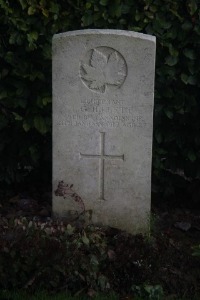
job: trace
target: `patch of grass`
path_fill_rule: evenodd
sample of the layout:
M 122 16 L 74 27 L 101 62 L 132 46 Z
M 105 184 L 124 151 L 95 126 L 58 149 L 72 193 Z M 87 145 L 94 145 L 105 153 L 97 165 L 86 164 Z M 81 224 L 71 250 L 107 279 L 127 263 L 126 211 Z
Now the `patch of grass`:
M 24 300 L 28 299 L 33 300 L 69 300 L 73 299 L 80 300 L 85 300 L 89 298 L 85 296 L 72 296 L 66 293 L 61 293 L 53 295 L 51 295 L 45 292 L 38 292 L 33 295 L 23 291 L 17 291 L 13 292 L 9 291 L 1 291 L 0 294 L 0 299 L 3 300 Z M 102 295 L 98 295 L 92 298 L 92 299 L 97 300 L 118 300 L 119 298 L 118 296 L 114 294 L 111 294 L 106 296 Z
M 44 221 L 21 217 L 16 218 L 2 218 L 0 225 L 0 298 L 5 300 L 20 299 L 42 300 L 85 299 L 92 297 L 97 300 L 118 299 L 117 295 L 123 298 L 146 299 L 157 300 L 169 295 L 175 295 L 176 299 L 193 299 L 199 292 L 200 271 L 198 258 L 192 255 L 192 250 L 188 248 L 188 244 L 176 240 L 176 233 L 174 227 L 168 228 L 168 224 L 163 231 L 158 231 L 146 237 L 139 235 L 134 236 L 116 229 L 91 226 L 87 226 L 83 223 L 79 228 L 75 223 L 70 224 L 61 220 L 52 219 Z M 184 239 L 188 236 L 184 232 Z M 195 239 L 198 245 L 200 240 Z M 62 293 L 55 293 L 62 290 Z M 179 272 L 181 276 L 176 276 Z

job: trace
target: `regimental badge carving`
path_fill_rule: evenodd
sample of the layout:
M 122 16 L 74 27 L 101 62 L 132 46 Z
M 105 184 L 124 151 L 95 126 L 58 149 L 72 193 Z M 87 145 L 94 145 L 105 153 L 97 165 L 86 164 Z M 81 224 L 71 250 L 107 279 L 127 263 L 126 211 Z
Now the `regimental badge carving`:
M 121 54 L 113 48 L 107 47 L 98 47 L 88 51 L 83 59 L 80 64 L 80 76 L 83 83 L 91 90 L 96 92 L 103 93 L 108 89 L 115 89 L 121 87 L 125 80 L 127 75 L 127 66 L 125 60 Z

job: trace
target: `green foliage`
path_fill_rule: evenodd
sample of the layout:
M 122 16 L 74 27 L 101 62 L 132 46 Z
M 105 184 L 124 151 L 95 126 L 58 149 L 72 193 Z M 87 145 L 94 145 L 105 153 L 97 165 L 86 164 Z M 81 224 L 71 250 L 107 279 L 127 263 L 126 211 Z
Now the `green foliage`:
M 132 288 L 134 295 L 138 296 L 142 299 L 146 299 L 159 300 L 163 299 L 164 295 L 162 287 L 159 285 L 152 286 L 150 285 L 135 286 L 135 284 Z
M 64 290 L 72 295 L 87 294 L 93 296 L 97 293 L 110 293 L 113 291 L 122 294 L 130 293 L 133 283 L 141 285 L 144 279 L 151 278 L 155 268 L 156 256 L 155 249 L 140 236 L 125 236 L 119 233 L 110 238 L 105 229 L 98 227 L 82 227 L 79 229 L 73 225 L 57 221 L 50 220 L 45 222 L 29 220 L 25 218 L 20 218 L 12 220 L 2 218 L 0 226 L 0 290 L 14 290 L 23 289 L 33 292 L 40 290 L 54 291 L 57 290 Z
M 194 246 L 192 250 L 193 250 L 193 251 L 192 255 L 195 256 L 200 257 L 200 245 L 196 245 L 198 246 Z
M 79 232 L 69 224 L 65 227 L 62 222 L 51 224 L 29 221 L 24 218 L 22 219 L 16 219 L 8 224 L 5 220 L 4 227 L 4 235 L 0 242 L 0 263 L 1 261 L 0 275 L 1 281 L 0 288 L 7 289 L 32 288 L 33 290 L 42 289 L 52 290 L 52 289 L 65 286 L 68 291 L 74 293 L 90 287 L 96 290 L 105 291 L 109 289 L 109 282 L 103 271 L 106 262 L 107 256 L 106 250 L 107 246 L 102 232 L 96 232 L 92 228 L 86 233 L 84 230 Z M 10 228 L 6 231 L 6 226 Z
M 14 1 L 7 1 L 1 0 L 0 5 L 0 63 L 1 67 L 0 74 L 0 137 L 1 141 L 0 154 L 1 158 L 0 181 L 9 183 L 22 181 L 26 175 L 33 174 L 38 181 L 42 180 L 44 176 L 50 181 L 51 175 L 51 77 L 51 45 L 52 35 L 59 31 L 70 30 L 77 27 L 80 20 L 79 9 L 59 1 L 32 1 L 26 0 Z M 74 15 L 76 11 L 76 18 Z
M 52 295 L 44 291 L 42 292 L 38 292 L 34 294 L 32 294 L 22 291 L 11 292 L 9 291 L 0 291 L 0 295 L 1 299 L 11 299 L 20 300 L 24 299 L 35 300 L 74 300 L 72 299 L 81 300 L 86 300 L 89 298 L 85 296 L 78 296 L 74 297 L 71 295 L 67 293 L 61 292 L 63 293 L 56 293 Z M 97 300 L 118 300 L 118 298 L 116 295 L 112 294 L 111 294 L 108 296 L 98 295 L 94 297 L 92 297 L 92 299 Z
M 192 178 L 200 178 L 200 140 L 199 136 L 200 124 L 199 84 L 200 74 L 200 63 L 198 58 L 200 49 L 200 13 L 198 0 L 178 1 L 144 0 L 140 1 L 120 0 L 52 1 L 19 0 L 15 2 L 0 0 L 0 62 L 1 66 L 0 75 L 0 134 L 1 142 L 0 151 L 2 159 L 0 173 L 0 181 L 13 182 L 21 181 L 25 175 L 34 175 L 41 180 L 41 176 L 50 175 L 51 163 L 51 41 L 54 33 L 85 28 L 107 28 L 131 30 L 156 35 L 157 41 L 155 100 L 153 166 L 154 183 L 160 188 L 173 192 L 172 186 L 176 186 L 170 173 L 165 177 L 167 170 L 174 172 L 180 170 L 184 171 L 185 176 Z

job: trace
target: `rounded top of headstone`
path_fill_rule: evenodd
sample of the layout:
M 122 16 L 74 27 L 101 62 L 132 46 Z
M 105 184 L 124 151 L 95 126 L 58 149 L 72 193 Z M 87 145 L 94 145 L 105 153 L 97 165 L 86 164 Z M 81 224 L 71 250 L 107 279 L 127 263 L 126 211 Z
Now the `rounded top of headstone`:
M 128 37 L 142 39 L 154 42 L 155 44 L 156 40 L 156 37 L 151 35 L 140 33 L 132 31 L 121 30 L 109 29 L 83 29 L 85 30 L 80 30 L 64 32 L 63 33 L 55 34 L 53 37 L 53 39 L 58 38 L 62 38 L 72 36 L 92 35 L 115 35 Z

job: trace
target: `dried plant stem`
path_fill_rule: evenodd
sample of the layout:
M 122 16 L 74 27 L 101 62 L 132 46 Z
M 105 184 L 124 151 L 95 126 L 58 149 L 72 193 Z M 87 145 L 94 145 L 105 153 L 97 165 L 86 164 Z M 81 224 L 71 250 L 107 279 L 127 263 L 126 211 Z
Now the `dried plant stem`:
M 56 196 L 60 196 L 64 198 L 65 199 L 70 196 L 71 197 L 72 197 L 77 204 L 81 207 L 83 214 L 85 211 L 85 206 L 82 198 L 72 189 L 73 185 L 65 184 L 64 181 L 60 181 L 58 185 L 58 187 L 55 193 Z

